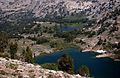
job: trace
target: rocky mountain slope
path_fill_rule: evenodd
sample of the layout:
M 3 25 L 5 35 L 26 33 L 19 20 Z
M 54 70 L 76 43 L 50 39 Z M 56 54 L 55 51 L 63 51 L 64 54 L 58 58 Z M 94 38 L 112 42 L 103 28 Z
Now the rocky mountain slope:
M 61 17 L 74 15 L 76 14 L 80 14 L 78 13 L 83 12 L 88 9 L 92 6 L 92 2 L 90 1 L 80 0 L 82 1 L 78 0 L 0 0 L 0 31 L 5 31 L 9 33 L 21 33 L 21 32 L 30 30 L 30 28 L 31 28 L 36 24 L 34 24 L 36 20 L 47 18 L 53 18 L 51 19 L 55 18 L 55 20 Z M 26 30 L 23 29 L 25 28 Z
M 91 7 L 92 3 L 89 1 L 72 0 L 0 0 L 0 10 L 4 12 L 4 15 L 9 15 L 15 13 L 22 12 L 31 11 L 31 12 L 36 14 L 34 15 L 40 17 L 45 17 L 47 15 L 62 16 L 69 15 L 75 12 L 79 12 L 79 11 L 87 9 Z
M 22 31 L 24 27 L 20 27 L 23 26 L 27 26 L 28 27 L 33 25 L 33 20 L 37 19 L 34 17 L 49 17 L 64 16 L 68 15 L 81 14 L 81 13 L 87 15 L 87 16 L 91 21 L 92 19 L 96 21 L 96 23 L 94 27 L 92 27 L 85 29 L 82 30 L 80 35 L 74 40 L 76 41 L 77 39 L 77 42 L 82 40 L 83 42 L 79 44 L 83 46 L 83 49 L 103 49 L 108 50 L 110 51 L 115 49 L 116 47 L 119 48 L 118 45 L 119 45 L 120 41 L 120 4 L 120 0 L 81 0 L 23 0 L 0 0 L 0 25 L 2 30 L 3 26 L 2 28 L 3 24 L 7 25 L 5 26 L 9 25 L 8 22 L 9 21 L 16 20 L 18 21 L 13 23 L 16 27 L 13 29 L 11 30 L 16 30 L 15 28 L 20 28 Z M 12 31 L 8 29 L 9 26 L 8 27 L 6 27 L 8 31 Z M 3 20 L 4 16 L 6 18 Z M 16 23 L 20 25 L 17 26 Z M 7 22 L 3 21 L 6 20 L 7 20 Z M 117 46 L 113 46 L 113 45 L 117 45 Z M 87 42 L 84 44 L 82 43 Z M 10 19 L 7 18 L 9 17 Z M 19 21 L 22 20 L 24 21 Z M 109 46 L 110 45 L 112 46 Z
M 39 17 L 52 16 L 50 17 L 63 16 L 77 14 L 79 14 L 84 11 L 86 15 L 87 14 L 90 18 L 96 18 L 94 17 L 101 18 L 102 15 L 103 17 L 104 12 L 108 11 L 112 12 L 112 10 L 113 10 L 117 7 L 119 7 L 120 3 L 120 1 L 118 0 L 23 0 L 25 1 L 21 0 L 0 0 L 0 13 L 1 17 L 5 17 L 6 16 L 19 14 L 23 13 L 27 14 L 28 13 L 32 13 L 35 15 L 33 16 Z
M 93 4 L 92 7 L 89 8 L 89 10 L 87 10 L 87 13 L 89 17 L 94 18 L 100 19 L 103 15 L 104 17 L 104 14 L 107 12 L 111 12 L 115 10 L 116 8 L 119 9 L 120 7 L 120 1 L 118 0 L 94 0 L 96 1 L 91 4 Z
M 97 22 L 96 20 L 96 23 L 94 27 L 92 27 L 85 29 L 82 30 L 82 35 L 77 38 L 81 40 L 86 43 L 83 44 L 82 42 L 83 48 L 84 49 L 93 50 L 97 51 L 95 50 L 105 50 L 111 52 L 112 50 L 112 52 L 116 50 L 120 49 L 120 1 L 115 0 L 111 0 L 111 1 L 104 3 L 104 2 L 100 4 L 99 3 L 99 7 L 94 7 L 97 8 L 98 8 L 93 14 L 94 17 L 92 18 L 96 18 Z M 97 12 L 99 13 L 94 13 L 98 10 L 101 10 L 99 11 Z
M 22 61 L 8 59 L 2 58 L 0 58 L 0 78 L 85 78 L 87 77 L 82 77 L 79 75 L 71 75 L 61 71 L 57 71 L 45 69 L 44 70 L 41 66 L 37 65 L 29 64 L 25 62 L 20 62 Z

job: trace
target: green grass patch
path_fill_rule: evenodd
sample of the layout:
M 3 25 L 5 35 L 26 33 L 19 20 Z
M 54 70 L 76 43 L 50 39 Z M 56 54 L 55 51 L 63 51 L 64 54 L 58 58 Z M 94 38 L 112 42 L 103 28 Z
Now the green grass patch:
M 41 64 L 41 68 L 42 67 L 46 69 L 55 70 L 57 71 L 58 69 L 58 65 L 55 63 L 44 63 L 46 64 Z
M 67 16 L 62 19 L 64 20 L 81 20 L 86 17 L 78 16 Z
M 63 25 L 73 27 L 78 27 L 82 28 L 87 24 L 85 23 L 80 22 L 78 23 L 66 23 Z
M 11 64 L 6 64 L 6 67 L 9 68 L 13 69 L 17 69 L 18 65 L 16 64 L 9 63 Z
M 67 48 L 75 48 L 79 49 L 80 47 L 72 43 L 68 43 L 61 40 L 62 41 L 58 40 L 51 40 L 53 41 L 49 41 L 51 42 L 49 43 L 52 48 L 56 48 L 58 50 L 66 49 Z

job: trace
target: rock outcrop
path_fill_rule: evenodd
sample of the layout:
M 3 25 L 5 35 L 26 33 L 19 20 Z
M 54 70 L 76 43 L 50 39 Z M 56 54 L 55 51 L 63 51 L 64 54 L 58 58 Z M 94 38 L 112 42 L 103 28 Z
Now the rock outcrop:
M 69 15 L 75 12 L 77 13 L 78 12 L 82 10 L 89 9 L 91 7 L 92 3 L 90 1 L 86 1 L 72 0 L 0 0 L 0 10 L 4 12 L 4 15 L 16 14 L 16 13 L 29 11 L 35 14 L 35 16 L 40 17 L 50 16 L 54 15 L 55 16 L 62 16 Z
M 88 29 L 83 29 L 81 37 L 77 37 L 82 40 L 87 44 L 85 44 L 83 45 L 83 49 L 93 50 L 97 51 L 95 50 L 106 50 L 110 52 L 112 52 L 117 49 L 120 49 L 120 47 L 116 46 L 120 43 L 120 1 L 116 0 L 108 0 L 108 2 L 101 2 L 99 5 L 99 7 L 94 7 L 96 8 L 95 11 L 92 11 L 93 16 L 95 17 L 92 17 L 96 19 L 96 23 L 95 26 L 87 28 Z
M 82 77 L 79 75 L 71 75 L 61 71 L 56 71 L 52 70 L 44 69 L 39 65 L 29 64 L 25 62 L 23 62 L 16 60 L 1 58 L 0 59 L 0 78 L 85 78 L 87 77 Z

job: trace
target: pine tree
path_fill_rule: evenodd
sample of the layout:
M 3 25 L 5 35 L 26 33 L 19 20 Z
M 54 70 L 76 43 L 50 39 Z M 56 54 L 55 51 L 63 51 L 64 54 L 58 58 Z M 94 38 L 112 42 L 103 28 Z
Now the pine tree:
M 89 68 L 87 66 L 83 65 L 80 67 L 80 69 L 79 74 L 86 77 L 90 76 Z
M 32 51 L 31 51 L 30 47 L 27 46 L 25 54 L 25 61 L 29 63 L 33 63 Z
M 8 43 L 8 35 L 4 32 L 0 32 L 0 52 L 4 52 L 4 49 L 7 47 Z
M 18 49 L 18 44 L 16 43 L 11 43 L 10 46 L 10 54 L 12 59 L 14 59 Z
M 74 73 L 74 69 L 73 60 L 68 54 L 64 54 L 58 61 L 58 68 L 59 70 L 66 71 L 68 73 L 73 74 Z

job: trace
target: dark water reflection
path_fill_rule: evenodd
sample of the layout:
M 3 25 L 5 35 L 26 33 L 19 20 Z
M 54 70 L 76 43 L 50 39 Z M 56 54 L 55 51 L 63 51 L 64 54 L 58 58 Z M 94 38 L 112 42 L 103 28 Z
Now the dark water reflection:
M 70 55 L 71 55 L 71 56 L 74 60 L 74 69 L 77 74 L 77 72 L 78 70 L 81 65 L 87 65 L 89 68 L 92 76 L 94 76 L 96 78 L 120 78 L 120 62 L 116 62 L 112 60 L 114 59 L 106 58 L 95 58 L 96 54 L 92 52 L 88 52 L 84 53 L 79 52 L 77 49 L 71 48 L 70 49 L 66 49 L 59 52 L 54 53 L 52 54 L 48 54 L 43 56 L 39 56 L 35 58 L 35 62 L 39 64 L 49 63 L 53 63 L 57 62 L 57 61 L 62 55 L 66 53 Z

